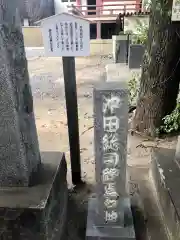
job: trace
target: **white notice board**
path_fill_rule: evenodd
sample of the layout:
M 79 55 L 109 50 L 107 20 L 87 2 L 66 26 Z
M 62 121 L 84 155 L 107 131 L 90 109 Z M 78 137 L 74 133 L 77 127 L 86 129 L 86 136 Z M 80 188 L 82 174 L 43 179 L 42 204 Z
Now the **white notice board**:
M 90 25 L 88 20 L 66 13 L 55 15 L 46 19 L 42 20 L 41 27 L 42 25 L 42 32 L 45 50 L 46 55 L 51 57 L 68 56 L 88 56 L 90 53 Z
M 171 19 L 173 21 L 180 21 L 180 0 L 173 0 L 172 8 L 172 12 Z

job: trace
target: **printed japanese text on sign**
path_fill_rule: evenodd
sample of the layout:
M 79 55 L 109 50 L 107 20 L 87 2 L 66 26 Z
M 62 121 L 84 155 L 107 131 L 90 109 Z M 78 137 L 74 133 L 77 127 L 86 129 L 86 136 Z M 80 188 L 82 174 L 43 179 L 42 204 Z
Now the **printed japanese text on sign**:
M 50 48 L 52 52 L 53 50 L 53 42 L 52 33 L 52 29 L 49 29 L 49 38 Z
M 83 28 L 84 27 L 80 26 L 80 49 L 82 52 L 83 48 Z
M 75 50 L 74 49 L 73 46 L 74 48 L 73 44 L 74 46 L 73 37 L 74 37 L 73 34 L 73 24 L 71 21 L 70 26 L 70 35 L 71 41 L 70 39 L 71 45 L 71 51 Z
M 61 29 L 61 50 L 64 51 L 64 29 L 63 28 L 64 26 L 62 22 L 60 23 Z
M 78 51 L 79 50 L 78 45 L 78 25 L 76 21 L 75 23 L 75 39 L 76 51 Z
M 65 27 L 66 41 L 66 50 L 69 51 L 70 50 L 69 41 L 69 33 L 68 29 L 69 31 L 68 27 L 68 23 L 66 21 L 65 23 Z
M 61 47 L 60 46 L 59 39 L 59 29 L 57 23 L 56 25 L 56 36 L 57 48 Z

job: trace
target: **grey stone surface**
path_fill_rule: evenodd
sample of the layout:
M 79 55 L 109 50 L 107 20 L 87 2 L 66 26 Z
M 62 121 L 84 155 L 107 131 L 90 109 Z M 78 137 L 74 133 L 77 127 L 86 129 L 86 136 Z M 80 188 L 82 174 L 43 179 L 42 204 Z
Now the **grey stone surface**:
M 129 46 L 129 50 L 128 63 L 129 68 L 132 69 L 140 68 L 142 64 L 143 61 L 143 57 L 145 49 L 144 45 L 138 44 L 133 44 Z
M 176 146 L 175 159 L 176 163 L 180 166 L 180 136 L 178 136 L 177 145 Z
M 68 195 L 66 177 L 67 169 L 64 154 L 57 152 L 42 152 L 42 164 L 39 173 L 39 180 L 37 185 L 32 187 L 21 187 L 2 189 L 0 191 L 0 239 L 9 239 L 30 240 L 34 239 L 41 240 L 58 240 L 63 239 L 63 235 L 65 231 L 66 225 L 67 205 Z
M 106 81 L 109 82 L 128 82 L 134 76 L 132 75 L 136 75 L 141 73 L 141 69 L 135 69 L 131 70 L 126 64 L 120 63 L 113 63 L 111 64 L 107 64 L 106 67 Z
M 126 83 L 104 83 L 94 88 L 94 119 L 95 151 L 96 173 L 97 191 L 99 207 L 100 223 L 108 224 L 123 225 L 124 223 L 124 214 L 121 202 L 121 198 L 124 198 L 126 194 L 126 166 L 127 144 L 128 118 L 128 92 Z M 115 220 L 111 221 L 107 220 L 109 213 L 114 215 Z M 116 213 L 117 208 L 122 210 Z
M 86 234 L 86 239 L 89 240 L 93 239 L 94 240 L 110 240 L 114 239 L 129 240 L 136 240 L 135 233 L 133 224 L 133 220 L 130 205 L 130 201 L 128 198 L 124 198 L 122 202 L 123 207 L 125 212 L 125 225 L 123 226 L 119 226 L 113 227 L 108 225 L 104 226 L 97 225 L 96 221 L 98 212 L 97 211 L 98 206 L 97 199 L 95 198 L 91 198 L 89 202 L 88 209 L 88 216 Z
M 27 63 L 25 55 L 23 37 L 16 9 L 17 3 L 16 1 L 4 0 L 0 3 L 4 4 L 4 9 L 0 8 L 1 17 L 0 18 L 0 87 L 1 91 L 0 96 L 0 113 L 1 111 L 0 121 L 0 186 L 27 186 L 33 184 L 33 176 L 38 170 L 40 163 L 40 157 L 37 134 L 33 110 L 33 102 L 27 67 Z
M 178 166 L 174 160 L 175 155 L 175 151 L 172 149 L 168 149 L 160 148 L 162 149 L 154 150 L 152 157 L 152 171 L 155 184 L 162 212 L 168 232 L 168 234 L 172 240 L 177 240 L 180 236 L 180 194 L 179 190 L 180 180 L 180 170 Z
M 114 44 L 113 51 L 116 53 L 113 53 L 115 63 L 127 63 L 128 59 L 128 53 L 129 45 L 131 42 L 131 36 L 129 35 L 123 34 L 125 35 L 113 36 L 113 46 Z

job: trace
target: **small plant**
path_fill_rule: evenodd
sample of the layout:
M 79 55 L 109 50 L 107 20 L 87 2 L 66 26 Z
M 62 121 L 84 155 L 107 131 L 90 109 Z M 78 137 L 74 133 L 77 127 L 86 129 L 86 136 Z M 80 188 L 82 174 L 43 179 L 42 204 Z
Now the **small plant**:
M 143 6 L 144 4 L 144 10 L 149 11 L 151 9 L 152 1 L 150 0 L 144 0 Z
M 135 105 L 136 107 L 137 98 L 139 91 L 139 90 L 140 74 L 134 74 L 132 78 L 128 81 L 129 97 L 129 103 L 131 106 Z
M 165 116 L 162 120 L 163 120 L 163 124 L 159 129 L 159 133 L 171 133 L 176 132 L 180 130 L 180 98 L 178 98 L 176 108 L 173 110 L 171 114 Z
M 142 44 L 144 45 L 146 43 L 148 35 L 148 28 L 149 28 L 147 24 L 143 22 L 139 21 L 138 20 L 138 25 L 136 29 L 135 34 L 132 40 L 134 44 Z

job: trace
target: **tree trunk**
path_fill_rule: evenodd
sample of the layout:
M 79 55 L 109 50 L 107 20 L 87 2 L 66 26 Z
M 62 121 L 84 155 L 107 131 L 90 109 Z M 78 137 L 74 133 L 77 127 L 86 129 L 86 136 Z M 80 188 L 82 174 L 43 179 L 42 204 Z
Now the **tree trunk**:
M 180 51 L 178 50 L 180 45 L 180 23 L 171 22 L 171 18 L 172 0 L 152 0 L 148 38 L 144 58 L 140 85 L 140 89 L 136 112 L 133 124 L 135 130 L 146 133 L 148 135 L 154 136 L 157 128 L 161 125 L 164 116 L 172 112 L 176 105 L 176 101 L 179 88 L 180 76 Z

